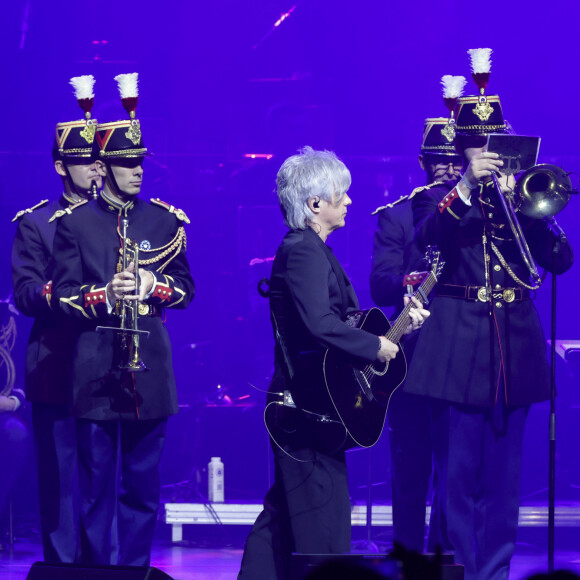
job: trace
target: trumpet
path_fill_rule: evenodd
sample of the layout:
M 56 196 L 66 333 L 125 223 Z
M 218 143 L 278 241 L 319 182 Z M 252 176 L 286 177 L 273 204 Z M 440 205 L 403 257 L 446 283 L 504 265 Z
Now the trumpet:
M 140 357 L 140 339 L 142 335 L 149 335 L 149 331 L 143 331 L 138 329 L 139 309 L 139 300 L 121 300 L 120 307 L 121 362 L 119 368 L 132 372 L 140 372 L 148 369 Z M 126 270 L 132 261 L 134 265 L 134 270 L 136 293 L 138 293 L 140 287 L 139 264 L 139 244 L 128 238 L 127 233 L 128 221 L 125 217 L 121 222 L 123 246 L 122 253 L 122 270 Z
M 149 331 L 139 330 L 138 326 L 139 316 L 139 301 L 123 299 L 117 302 L 116 311 L 120 321 L 119 327 L 106 327 L 100 326 L 96 329 L 100 331 L 113 331 L 119 337 L 119 369 L 131 372 L 140 372 L 149 370 L 141 359 L 140 354 L 140 338 L 149 336 Z M 122 254 L 121 265 L 121 271 L 127 270 L 130 264 L 134 263 L 134 270 L 136 293 L 138 293 L 140 287 L 139 264 L 139 244 L 127 237 L 128 220 L 124 217 L 121 221 Z
M 522 258 L 529 272 L 534 284 L 539 285 L 541 280 L 516 214 L 516 210 L 533 219 L 543 219 L 552 217 L 564 209 L 572 194 L 579 192 L 573 188 L 568 174 L 561 168 L 551 164 L 540 164 L 532 167 L 524 172 L 517 180 L 514 189 L 508 194 L 503 193 L 496 174 L 492 174 L 492 181 L 503 209 Z

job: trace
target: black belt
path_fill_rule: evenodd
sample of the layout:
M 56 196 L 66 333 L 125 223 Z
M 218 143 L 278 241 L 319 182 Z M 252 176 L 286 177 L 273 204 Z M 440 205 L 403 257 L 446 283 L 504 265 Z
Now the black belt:
M 485 287 L 472 285 L 466 286 L 446 284 L 440 284 L 435 287 L 434 292 L 436 296 L 449 297 L 458 298 L 468 300 L 485 302 L 489 300 Z M 520 287 L 515 288 L 497 288 L 491 291 L 491 299 L 496 300 L 502 300 L 507 303 L 524 300 L 530 298 L 530 291 Z

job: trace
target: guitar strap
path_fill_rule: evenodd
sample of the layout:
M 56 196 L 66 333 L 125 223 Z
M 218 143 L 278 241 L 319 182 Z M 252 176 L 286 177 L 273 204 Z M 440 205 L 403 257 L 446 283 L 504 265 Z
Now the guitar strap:
M 279 330 L 278 324 L 276 319 L 275 314 L 272 308 L 270 308 L 270 315 L 274 331 L 275 338 L 282 352 L 290 381 L 292 381 L 295 373 L 289 356 L 284 337 L 282 335 Z
M 331 249 L 326 247 L 327 258 L 332 269 L 336 277 L 341 296 L 341 320 L 345 319 L 348 311 L 349 301 L 349 297 L 346 285 L 346 274 Z M 353 297 L 355 310 L 358 310 L 358 304 L 355 297 Z

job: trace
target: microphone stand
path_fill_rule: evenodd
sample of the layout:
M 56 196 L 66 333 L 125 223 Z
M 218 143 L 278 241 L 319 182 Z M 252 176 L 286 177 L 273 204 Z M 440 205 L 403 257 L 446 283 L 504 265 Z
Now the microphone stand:
M 549 440 L 549 486 L 548 509 L 548 570 L 551 574 L 554 570 L 554 545 L 555 523 L 555 471 L 556 449 L 556 418 L 555 409 L 556 387 L 556 278 L 556 265 L 561 243 L 561 237 L 557 237 L 554 243 L 552 253 L 551 318 L 551 370 L 550 393 Z

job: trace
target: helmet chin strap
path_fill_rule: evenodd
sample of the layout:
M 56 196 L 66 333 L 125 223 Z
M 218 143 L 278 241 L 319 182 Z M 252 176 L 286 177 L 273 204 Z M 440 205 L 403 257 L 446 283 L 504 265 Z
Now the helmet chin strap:
M 83 190 L 83 193 L 79 192 L 79 189 L 75 183 L 70 172 L 67 164 L 65 160 L 61 159 L 64 168 L 71 192 L 77 196 L 86 199 L 90 197 L 91 194 L 94 198 L 96 195 L 94 194 L 92 186 L 90 190 Z M 94 191 L 96 191 L 96 183 L 95 185 Z M 95 183 L 92 180 L 91 184 Z
M 67 180 L 68 180 L 69 186 L 72 192 L 76 195 L 80 197 L 85 197 L 80 194 L 76 185 L 73 180 L 66 162 L 63 158 L 61 161 L 65 171 Z
M 103 160 L 104 163 L 107 169 L 107 175 L 113 188 L 114 192 L 119 199 L 124 200 L 124 204 L 126 202 L 125 198 L 127 197 L 120 189 L 116 180 L 109 160 Z

